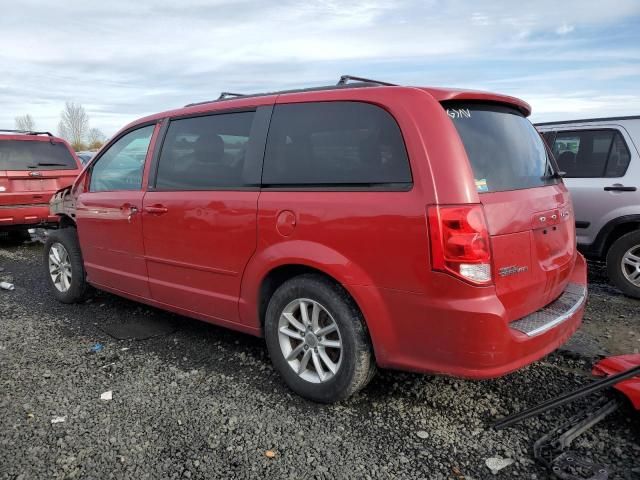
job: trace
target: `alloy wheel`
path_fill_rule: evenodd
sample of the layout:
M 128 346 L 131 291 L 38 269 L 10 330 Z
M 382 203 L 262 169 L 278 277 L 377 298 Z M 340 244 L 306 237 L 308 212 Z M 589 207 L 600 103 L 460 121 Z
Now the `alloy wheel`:
M 338 325 L 326 308 L 318 302 L 310 299 L 300 298 L 291 302 L 285 307 L 280 316 L 278 326 L 278 335 L 280 348 L 285 359 L 294 372 L 301 378 L 312 383 L 320 383 L 328 381 L 336 375 L 341 365 L 343 345 Z
M 623 274 L 627 280 L 635 286 L 640 287 L 640 245 L 635 245 L 624 254 L 622 259 L 621 266 Z
M 64 246 L 61 243 L 57 242 L 51 245 L 49 252 L 48 260 L 50 276 L 53 283 L 57 290 L 64 293 L 68 291 L 71 285 L 72 275 L 72 268 L 68 252 Z

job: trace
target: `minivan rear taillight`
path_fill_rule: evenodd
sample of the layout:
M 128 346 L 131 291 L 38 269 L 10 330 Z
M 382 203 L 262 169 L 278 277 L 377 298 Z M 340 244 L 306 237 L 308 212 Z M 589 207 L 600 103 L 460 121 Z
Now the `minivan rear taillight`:
M 487 225 L 482 206 L 477 204 L 458 206 L 428 206 L 428 220 L 430 233 L 432 269 L 452 274 L 469 282 L 483 285 L 490 284 L 492 280 L 491 269 L 491 255 Z

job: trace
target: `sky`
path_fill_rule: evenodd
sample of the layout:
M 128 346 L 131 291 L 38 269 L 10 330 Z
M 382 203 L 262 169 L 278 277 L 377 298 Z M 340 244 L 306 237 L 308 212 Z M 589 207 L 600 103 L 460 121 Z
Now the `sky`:
M 55 132 L 66 100 L 82 104 L 90 117 L 90 124 L 110 136 L 127 123 L 145 115 L 217 97 L 220 91 L 247 93 L 334 84 L 343 73 L 407 85 L 456 87 L 486 90 L 518 96 L 533 105 L 532 121 L 640 114 L 640 0 L 441 1 L 431 0 L 305 0 L 301 1 L 219 0 L 63 0 L 59 2 L 32 0 L 0 0 L 0 128 L 13 128 L 16 115 L 31 114 L 38 128 Z

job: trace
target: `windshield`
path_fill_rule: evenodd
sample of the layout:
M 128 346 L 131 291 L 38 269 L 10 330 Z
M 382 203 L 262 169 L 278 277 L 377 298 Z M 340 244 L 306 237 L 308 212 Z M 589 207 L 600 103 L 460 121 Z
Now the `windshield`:
M 75 159 L 65 144 L 58 142 L 53 144 L 48 141 L 36 141 L 0 140 L 0 170 L 55 170 L 76 169 L 77 167 Z
M 455 103 L 444 104 L 447 113 L 454 123 L 464 145 L 474 174 L 477 192 L 486 192 L 515 190 L 543 186 L 561 182 L 555 172 L 542 139 L 531 123 L 516 109 L 504 106 L 472 103 L 465 104 Z

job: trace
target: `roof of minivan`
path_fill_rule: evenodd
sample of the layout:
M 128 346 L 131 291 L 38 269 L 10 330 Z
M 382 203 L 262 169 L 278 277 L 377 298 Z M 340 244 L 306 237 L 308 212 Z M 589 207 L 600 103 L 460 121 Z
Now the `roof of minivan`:
M 384 90 L 393 89 L 417 89 L 429 93 L 437 102 L 452 101 L 480 101 L 512 105 L 518 109 L 526 116 L 530 115 L 531 107 L 527 102 L 515 97 L 483 91 L 434 87 L 418 87 L 387 85 L 379 85 L 367 83 L 338 86 L 314 87 L 313 88 L 237 96 L 190 104 L 184 107 L 161 112 L 136 120 L 125 126 L 123 130 L 135 125 L 167 117 L 179 115 L 187 115 L 191 113 L 199 113 L 206 111 L 208 107 L 218 106 L 222 103 L 230 108 L 239 107 L 246 107 L 249 100 L 250 104 L 252 99 L 259 98 L 265 100 L 275 97 L 286 97 L 290 95 L 297 95 L 307 93 L 319 93 L 325 91 L 353 89 L 380 89 Z

